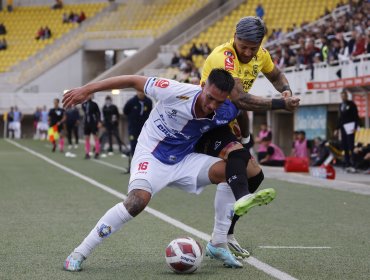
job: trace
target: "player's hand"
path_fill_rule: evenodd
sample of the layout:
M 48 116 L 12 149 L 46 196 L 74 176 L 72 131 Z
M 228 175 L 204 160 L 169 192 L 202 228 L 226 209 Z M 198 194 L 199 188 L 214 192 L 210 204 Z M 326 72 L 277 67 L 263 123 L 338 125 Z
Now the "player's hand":
M 292 92 L 290 90 L 286 90 L 282 92 L 281 93 L 282 97 L 285 98 L 292 97 Z
M 296 110 L 299 106 L 300 99 L 296 97 L 289 97 L 285 99 L 286 109 L 287 110 L 292 112 Z
M 67 91 L 63 96 L 63 101 L 62 99 L 63 107 L 66 109 L 70 108 L 78 104 L 80 104 L 88 100 L 89 96 L 90 96 L 91 92 L 87 91 L 85 87 L 77 87 L 79 88 L 72 89 Z

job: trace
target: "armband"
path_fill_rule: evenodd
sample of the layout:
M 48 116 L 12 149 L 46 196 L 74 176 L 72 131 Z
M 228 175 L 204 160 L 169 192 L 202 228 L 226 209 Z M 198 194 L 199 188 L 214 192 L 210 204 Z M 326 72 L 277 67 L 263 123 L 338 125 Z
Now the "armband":
M 272 103 L 271 108 L 272 110 L 285 109 L 286 109 L 286 104 L 284 99 L 272 99 Z
M 282 88 L 282 93 L 284 91 L 288 91 L 292 92 L 292 91 L 289 85 L 284 85 Z

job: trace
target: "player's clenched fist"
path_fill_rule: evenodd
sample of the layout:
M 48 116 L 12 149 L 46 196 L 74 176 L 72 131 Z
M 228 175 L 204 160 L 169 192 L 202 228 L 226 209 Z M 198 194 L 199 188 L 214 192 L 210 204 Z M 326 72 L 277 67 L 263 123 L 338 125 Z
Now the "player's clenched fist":
M 299 106 L 300 99 L 296 97 L 289 97 L 285 99 L 283 100 L 285 100 L 286 110 L 291 111 L 295 111 Z

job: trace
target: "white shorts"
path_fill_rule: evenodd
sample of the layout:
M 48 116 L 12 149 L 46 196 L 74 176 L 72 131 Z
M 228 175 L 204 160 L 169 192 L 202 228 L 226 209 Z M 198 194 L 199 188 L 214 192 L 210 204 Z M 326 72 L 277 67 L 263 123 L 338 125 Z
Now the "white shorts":
M 37 124 L 37 130 L 43 131 L 47 131 L 49 129 L 49 125 L 47 123 L 39 122 Z
M 187 192 L 197 194 L 201 193 L 205 186 L 211 184 L 208 174 L 210 168 L 214 163 L 223 160 L 219 158 L 197 153 L 192 153 L 186 156 L 183 160 L 176 164 L 172 165 L 164 164 L 157 159 L 149 152 L 137 145 L 135 151 L 131 164 L 129 185 L 128 192 L 134 189 L 142 189 L 147 191 L 154 195 L 166 186 L 179 188 Z

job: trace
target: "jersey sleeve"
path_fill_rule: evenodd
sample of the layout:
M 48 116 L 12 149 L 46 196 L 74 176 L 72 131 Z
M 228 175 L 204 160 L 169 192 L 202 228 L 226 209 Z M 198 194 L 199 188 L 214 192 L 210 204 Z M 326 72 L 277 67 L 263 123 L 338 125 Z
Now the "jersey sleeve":
M 261 72 L 264 73 L 269 73 L 273 70 L 275 66 L 272 60 L 270 53 L 265 48 L 261 48 L 262 64 Z
M 236 69 L 236 56 L 233 51 L 234 50 L 223 48 L 225 49 L 217 50 L 213 51 L 207 58 L 204 64 L 202 72 L 201 83 L 205 82 L 207 79 L 211 71 L 216 68 L 220 68 L 228 71 L 234 78 L 238 77 Z
M 172 104 L 177 102 L 182 99 L 177 98 L 180 96 L 186 98 L 190 95 L 191 97 L 192 92 L 201 90 L 200 86 L 193 85 L 191 84 L 181 83 L 177 81 L 163 78 L 151 77 L 147 81 L 144 87 L 144 92 L 145 94 L 154 98 L 159 101 L 163 101 L 168 104 Z
M 176 92 L 176 91 L 179 86 L 179 82 L 172 80 L 162 78 L 154 77 L 150 77 L 145 84 L 144 88 L 144 92 L 145 94 L 154 98 L 157 100 L 165 100 L 171 97 L 172 93 Z

